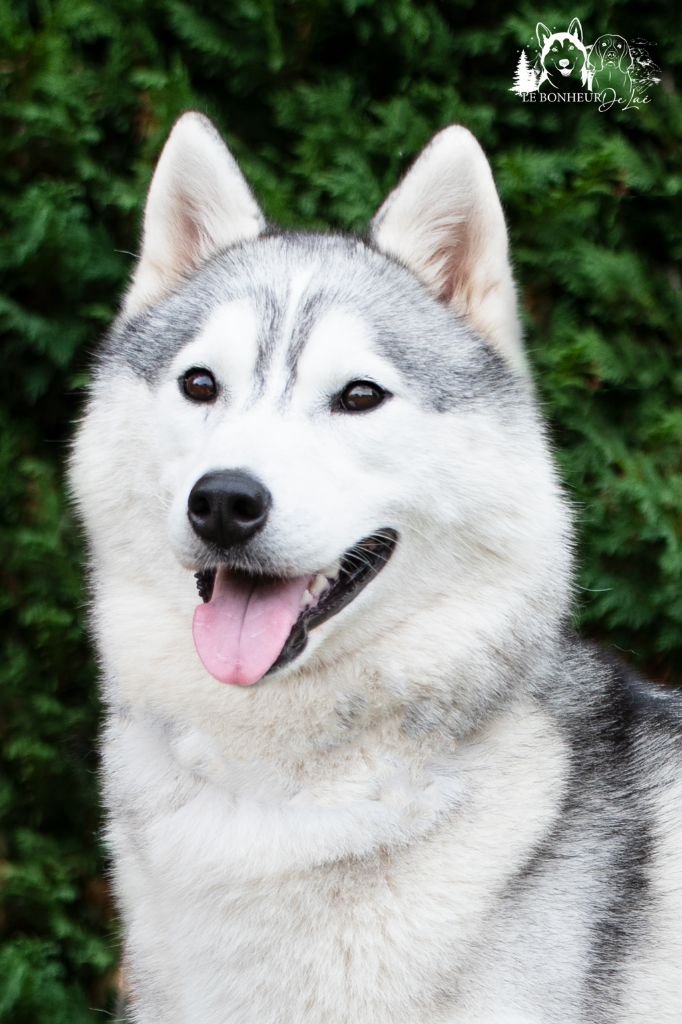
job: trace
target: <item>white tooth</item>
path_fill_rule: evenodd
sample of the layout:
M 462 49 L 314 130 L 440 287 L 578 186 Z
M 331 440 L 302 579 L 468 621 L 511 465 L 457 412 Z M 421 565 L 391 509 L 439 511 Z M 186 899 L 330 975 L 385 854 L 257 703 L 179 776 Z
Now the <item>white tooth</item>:
M 318 574 L 310 586 L 310 593 L 315 597 L 319 597 L 323 591 L 327 589 L 329 584 L 325 575 L 323 574 Z
M 303 594 L 300 603 L 301 608 L 305 609 L 315 602 L 313 596 L 307 588 Z
M 341 560 L 336 560 L 333 564 L 323 571 L 322 575 L 327 578 L 331 580 L 335 580 L 338 576 L 340 572 L 341 566 Z

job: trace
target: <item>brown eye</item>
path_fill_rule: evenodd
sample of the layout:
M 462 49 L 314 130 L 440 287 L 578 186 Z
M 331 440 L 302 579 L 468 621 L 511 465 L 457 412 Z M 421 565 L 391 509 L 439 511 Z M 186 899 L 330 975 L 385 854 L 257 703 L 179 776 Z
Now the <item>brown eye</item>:
M 368 381 L 353 381 L 347 385 L 334 401 L 333 410 L 344 412 L 354 413 L 370 411 L 384 402 L 391 395 L 378 385 Z
M 186 397 L 196 402 L 212 402 L 216 397 L 218 391 L 215 379 L 208 369 L 192 368 L 185 372 L 179 379 L 180 387 Z

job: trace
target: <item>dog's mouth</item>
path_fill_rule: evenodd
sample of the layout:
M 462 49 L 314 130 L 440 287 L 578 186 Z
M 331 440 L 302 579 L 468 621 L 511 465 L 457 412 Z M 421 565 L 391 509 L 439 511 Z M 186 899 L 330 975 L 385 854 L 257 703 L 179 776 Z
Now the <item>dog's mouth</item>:
M 558 69 L 560 72 L 562 76 L 566 77 L 570 75 L 574 67 L 570 66 L 568 67 L 559 67 Z
M 305 648 L 310 631 L 335 615 L 352 602 L 385 565 L 394 551 L 399 536 L 395 530 L 386 527 L 350 548 L 334 565 L 319 573 L 284 579 L 265 575 L 255 575 L 223 565 L 196 573 L 197 587 L 203 602 L 194 612 L 193 635 L 198 654 L 206 670 L 221 682 L 247 686 L 293 661 Z

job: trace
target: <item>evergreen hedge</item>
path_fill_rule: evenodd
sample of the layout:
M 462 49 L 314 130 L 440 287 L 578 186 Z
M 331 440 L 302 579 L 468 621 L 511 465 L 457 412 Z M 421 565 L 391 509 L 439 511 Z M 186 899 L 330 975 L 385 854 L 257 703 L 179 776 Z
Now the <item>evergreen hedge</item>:
M 582 566 L 579 617 L 583 629 L 664 682 L 682 677 L 682 465 L 681 278 L 682 107 L 673 79 L 682 62 L 681 34 L 666 5 L 582 1 L 566 10 L 521 4 L 514 13 L 490 0 L 435 3 L 431 0 L 108 0 L 0 0 L 0 304 L 4 381 L 0 426 L 3 555 L 0 594 L 6 641 L 1 674 L 0 867 L 4 908 L 0 917 L 0 1020 L 14 1024 L 76 1024 L 97 1019 L 109 1002 L 116 958 L 115 932 L 97 839 L 95 672 L 83 629 L 85 596 L 79 540 L 63 497 L 63 459 L 87 374 L 88 352 L 110 318 L 131 266 L 150 167 L 174 118 L 187 107 L 206 111 L 223 131 L 271 218 L 287 226 L 362 228 L 410 159 L 438 128 L 455 121 L 470 126 L 491 156 L 509 221 L 531 356 L 566 480 L 577 501 Z M 562 30 L 577 15 L 592 39 L 607 31 L 650 40 L 664 77 L 642 109 L 599 113 L 593 106 L 526 105 L 509 90 L 520 51 L 531 44 L 537 19 Z

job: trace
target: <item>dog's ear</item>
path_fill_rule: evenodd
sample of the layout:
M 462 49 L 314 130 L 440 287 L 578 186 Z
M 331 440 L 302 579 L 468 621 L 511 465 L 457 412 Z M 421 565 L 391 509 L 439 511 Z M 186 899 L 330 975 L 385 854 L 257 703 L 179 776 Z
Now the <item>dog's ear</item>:
M 551 30 L 547 26 L 540 22 L 538 22 L 536 26 L 536 36 L 538 40 L 538 44 L 542 50 L 547 40 L 552 34 Z
M 170 291 L 207 258 L 220 249 L 258 235 L 265 228 L 265 220 L 235 161 L 211 122 L 201 114 L 188 112 L 177 121 L 163 149 L 152 179 L 146 203 L 141 254 L 123 305 L 124 315 L 135 315 Z
M 509 259 L 506 225 L 488 161 L 476 139 L 463 127 L 453 126 L 439 133 L 426 148 L 376 214 L 371 227 L 373 241 L 380 250 L 400 261 L 422 281 L 435 297 L 469 320 L 476 330 L 516 368 L 524 371 L 526 366 L 520 338 L 515 292 Z
M 582 26 L 580 20 L 576 17 L 570 22 L 568 29 L 568 34 L 576 36 L 582 43 L 583 40 L 583 33 Z
M 588 50 L 588 57 L 590 65 L 595 71 L 602 70 L 603 66 L 602 54 L 600 45 L 603 37 L 599 37 Z

